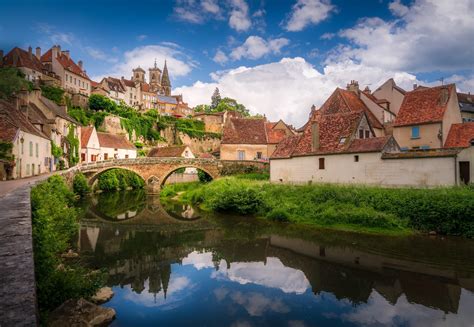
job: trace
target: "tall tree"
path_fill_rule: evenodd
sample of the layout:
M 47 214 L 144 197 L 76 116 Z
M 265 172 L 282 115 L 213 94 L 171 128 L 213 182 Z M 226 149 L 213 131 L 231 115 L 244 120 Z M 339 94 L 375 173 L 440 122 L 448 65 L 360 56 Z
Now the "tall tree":
M 221 97 L 219 89 L 216 87 L 213 94 L 211 98 L 211 108 L 213 109 L 217 108 L 217 107 L 221 101 Z

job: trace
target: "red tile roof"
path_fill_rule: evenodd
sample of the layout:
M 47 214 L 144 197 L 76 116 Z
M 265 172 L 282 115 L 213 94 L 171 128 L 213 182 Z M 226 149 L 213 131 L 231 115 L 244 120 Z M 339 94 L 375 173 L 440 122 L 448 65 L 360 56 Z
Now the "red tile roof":
M 36 71 L 41 72 L 43 71 L 43 67 L 40 60 L 36 57 L 34 53 L 31 53 L 31 58 L 29 52 L 15 46 L 4 58 L 4 65 L 14 67 L 24 67 L 29 68 Z
M 97 134 L 99 141 L 100 147 L 112 148 L 123 149 L 136 149 L 136 147 L 131 143 L 127 140 L 125 136 L 111 134 L 109 133 L 97 132 Z
M 277 144 L 287 137 L 287 136 L 284 130 L 280 129 L 274 129 L 274 128 L 277 123 L 275 123 L 267 122 L 266 124 L 265 122 L 265 126 L 267 137 L 267 143 L 270 144 Z
M 291 157 L 296 146 L 299 142 L 302 137 L 302 135 L 295 135 L 287 138 L 278 144 L 275 150 L 271 156 L 271 158 L 275 159 L 276 158 L 287 158 Z
M 115 78 L 111 77 L 107 77 L 106 79 L 105 77 L 105 82 L 106 82 L 109 89 L 113 91 L 122 92 L 122 93 L 126 92 L 125 88 L 120 79 Z
M 81 148 L 86 148 L 93 131 L 94 127 L 82 127 L 81 130 Z
M 148 157 L 182 157 L 183 154 L 187 146 L 172 146 L 168 147 L 156 147 L 151 150 L 148 154 Z
M 446 140 L 445 145 L 446 148 L 451 148 L 455 147 L 464 148 L 471 146 L 474 139 L 474 122 L 470 122 L 466 123 L 454 124 L 451 127 Z
M 424 87 L 420 87 L 410 92 L 406 93 L 395 121 L 394 126 L 404 126 L 421 124 L 441 122 L 443 118 L 449 100 L 455 86 L 454 84 L 440 86 L 430 88 Z
M 122 78 L 122 82 L 125 83 L 123 84 L 129 87 L 135 87 L 135 83 L 131 80 L 126 79 Z
M 63 66 L 63 68 L 77 75 L 81 76 L 86 79 L 90 80 L 86 73 L 69 57 L 65 54 L 59 51 L 57 59 L 59 63 Z M 41 61 L 44 62 L 52 62 L 52 48 L 51 48 L 41 57 Z
M 99 86 L 99 83 L 95 81 L 91 80 L 90 79 L 91 84 L 91 88 L 94 88 Z
M 4 124 L 5 130 L 0 129 L 0 137 L 3 141 L 4 137 L 6 141 L 11 142 L 19 129 L 24 132 L 38 136 L 46 139 L 50 139 L 46 135 L 35 127 L 21 111 L 16 108 L 11 104 L 4 100 L 0 100 L 0 121 L 9 122 Z M 15 134 L 13 132 L 15 128 Z
M 223 133 L 222 144 L 267 144 L 267 141 L 265 127 L 265 119 L 250 119 L 232 118 L 228 120 L 228 122 L 223 129 Z
M 141 83 L 140 86 L 141 84 L 141 90 L 145 92 L 151 92 L 149 91 L 150 89 L 150 88 L 149 84 L 145 83 Z
M 361 153 L 372 152 L 381 152 L 387 143 L 391 136 L 382 136 L 384 137 L 379 137 L 363 139 L 354 139 L 348 148 L 347 152 Z

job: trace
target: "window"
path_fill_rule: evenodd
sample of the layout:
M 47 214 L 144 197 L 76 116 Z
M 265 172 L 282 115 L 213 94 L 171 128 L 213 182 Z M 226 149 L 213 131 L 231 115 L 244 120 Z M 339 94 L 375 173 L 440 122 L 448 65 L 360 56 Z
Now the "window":
M 319 158 L 319 168 L 320 170 L 324 170 L 325 168 L 325 158 Z
M 25 143 L 21 142 L 21 153 L 23 156 L 24 152 L 24 144 Z
M 359 132 L 359 138 L 362 139 L 364 138 L 364 130 L 360 129 Z
M 413 126 L 411 132 L 411 138 L 414 139 L 420 138 L 420 133 L 419 126 Z
M 341 144 L 345 143 L 346 139 L 345 137 L 341 137 L 340 140 L 339 144 L 340 143 Z
M 365 138 L 370 138 L 370 132 L 371 131 L 367 130 L 365 132 Z
M 37 142 L 35 145 L 35 152 L 37 159 L 39 156 L 39 145 Z
M 72 83 L 72 76 L 70 74 L 69 78 L 70 76 L 70 83 Z
M 128 159 L 129 157 L 129 155 L 127 153 L 125 156 L 125 159 Z
M 245 151 L 239 150 L 238 153 L 238 160 L 245 160 Z
M 108 153 L 104 153 L 104 160 L 108 160 Z
M 33 155 L 33 143 L 31 140 L 29 143 L 29 154 L 31 158 Z
M 257 152 L 256 157 L 258 159 L 262 159 L 262 152 Z
M 359 157 L 360 156 L 356 155 L 354 157 L 354 162 L 359 162 Z
M 26 175 L 29 175 L 30 173 L 30 164 L 26 164 Z

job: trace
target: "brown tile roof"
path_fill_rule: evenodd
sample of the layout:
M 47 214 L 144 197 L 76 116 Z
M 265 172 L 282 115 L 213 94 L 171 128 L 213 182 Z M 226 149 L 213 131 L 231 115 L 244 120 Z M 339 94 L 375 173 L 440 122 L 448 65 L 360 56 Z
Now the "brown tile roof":
M 4 142 L 13 142 L 16 136 L 18 131 L 18 127 L 9 119 L 2 113 L 1 108 L 0 110 L 0 140 Z
M 125 88 L 120 79 L 115 78 L 111 77 L 106 77 L 105 80 L 109 89 L 113 91 L 122 92 L 122 93 L 126 92 Z
M 125 136 L 111 134 L 109 133 L 97 132 L 97 134 L 99 141 L 100 147 L 112 148 L 123 149 L 136 149 L 136 147 L 131 143 L 127 140 Z
M 141 83 L 140 86 L 141 86 L 141 90 L 145 92 L 151 92 L 149 91 L 150 89 L 150 88 L 149 84 L 145 83 Z
M 465 148 L 471 146 L 474 139 L 474 122 L 470 122 L 466 123 L 456 124 L 452 124 L 446 140 L 444 147 L 447 148 L 459 147 Z
M 156 147 L 151 150 L 148 154 L 148 157 L 182 157 L 183 152 L 184 152 L 187 147 L 185 146 L 172 146 L 168 147 Z
M 392 136 L 382 136 L 384 137 L 379 137 L 363 139 L 354 139 L 348 148 L 347 152 L 361 153 L 372 152 L 379 152 L 383 150 L 388 141 Z
M 24 67 L 29 68 L 36 71 L 41 72 L 43 71 L 43 67 L 40 60 L 36 57 L 34 53 L 31 54 L 31 58 L 29 52 L 15 46 L 4 58 L 4 65 L 14 67 Z M 14 61 L 16 57 L 16 62 Z
M 284 130 L 278 129 L 274 129 L 274 128 L 277 123 L 267 122 L 265 125 L 267 139 L 267 143 L 270 144 L 277 144 L 287 137 L 287 136 Z
M 120 79 L 122 80 L 123 84 L 129 87 L 135 87 L 135 83 L 131 80 L 129 80 L 124 78 Z
M 82 127 L 81 130 L 81 148 L 86 148 L 93 131 L 94 127 L 89 127 Z
M 64 107 L 62 108 L 53 101 L 43 96 L 41 96 L 40 101 L 56 115 L 76 125 L 81 125 L 81 124 L 66 113 L 66 108 Z
M 57 60 L 63 67 L 65 69 L 77 75 L 81 76 L 86 79 L 90 80 L 86 73 L 71 59 L 71 57 L 68 58 L 64 53 L 60 52 L 59 51 Z M 44 62 L 52 62 L 52 48 L 51 48 L 41 57 L 41 61 Z
M 5 124 L 5 127 L 7 130 L 4 134 L 2 130 L 0 130 L 0 139 L 4 137 L 8 141 L 13 141 L 7 139 L 11 137 L 13 131 L 13 125 L 17 130 L 19 129 L 24 132 L 38 136 L 46 139 L 50 139 L 46 135 L 35 127 L 22 112 L 6 101 L 4 100 L 0 100 L 0 120 L 9 122 L 9 124 Z
M 300 135 L 294 135 L 296 136 L 291 136 L 285 139 L 277 145 L 276 149 L 275 150 L 271 156 L 272 159 L 283 158 L 287 158 L 291 157 L 296 146 L 299 142 L 302 136 Z
M 420 87 L 410 92 L 406 93 L 395 121 L 394 126 L 403 126 L 420 124 L 441 122 L 443 118 L 449 99 L 455 86 L 454 84 L 440 86 L 430 88 L 424 87 Z
M 99 86 L 99 83 L 95 81 L 91 80 L 90 79 L 91 87 L 92 88 L 94 88 Z
M 202 153 L 197 157 L 201 158 L 206 159 L 214 159 L 215 157 L 210 153 Z
M 223 131 L 222 144 L 267 144 L 267 141 L 265 127 L 265 119 L 260 119 L 230 118 L 225 126 L 224 125 Z

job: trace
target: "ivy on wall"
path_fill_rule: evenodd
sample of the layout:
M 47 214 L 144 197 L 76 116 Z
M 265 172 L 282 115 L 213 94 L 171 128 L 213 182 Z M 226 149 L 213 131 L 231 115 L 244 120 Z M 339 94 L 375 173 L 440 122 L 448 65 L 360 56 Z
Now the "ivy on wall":
M 69 130 L 68 134 L 66 138 L 70 146 L 70 149 L 67 160 L 68 158 L 69 166 L 71 167 L 76 165 L 79 161 L 79 140 L 75 135 L 75 129 L 76 129 L 74 125 L 70 124 L 69 126 Z
M 14 159 L 14 157 L 12 154 L 13 143 L 9 142 L 0 141 L 0 159 L 11 161 L 15 160 Z

